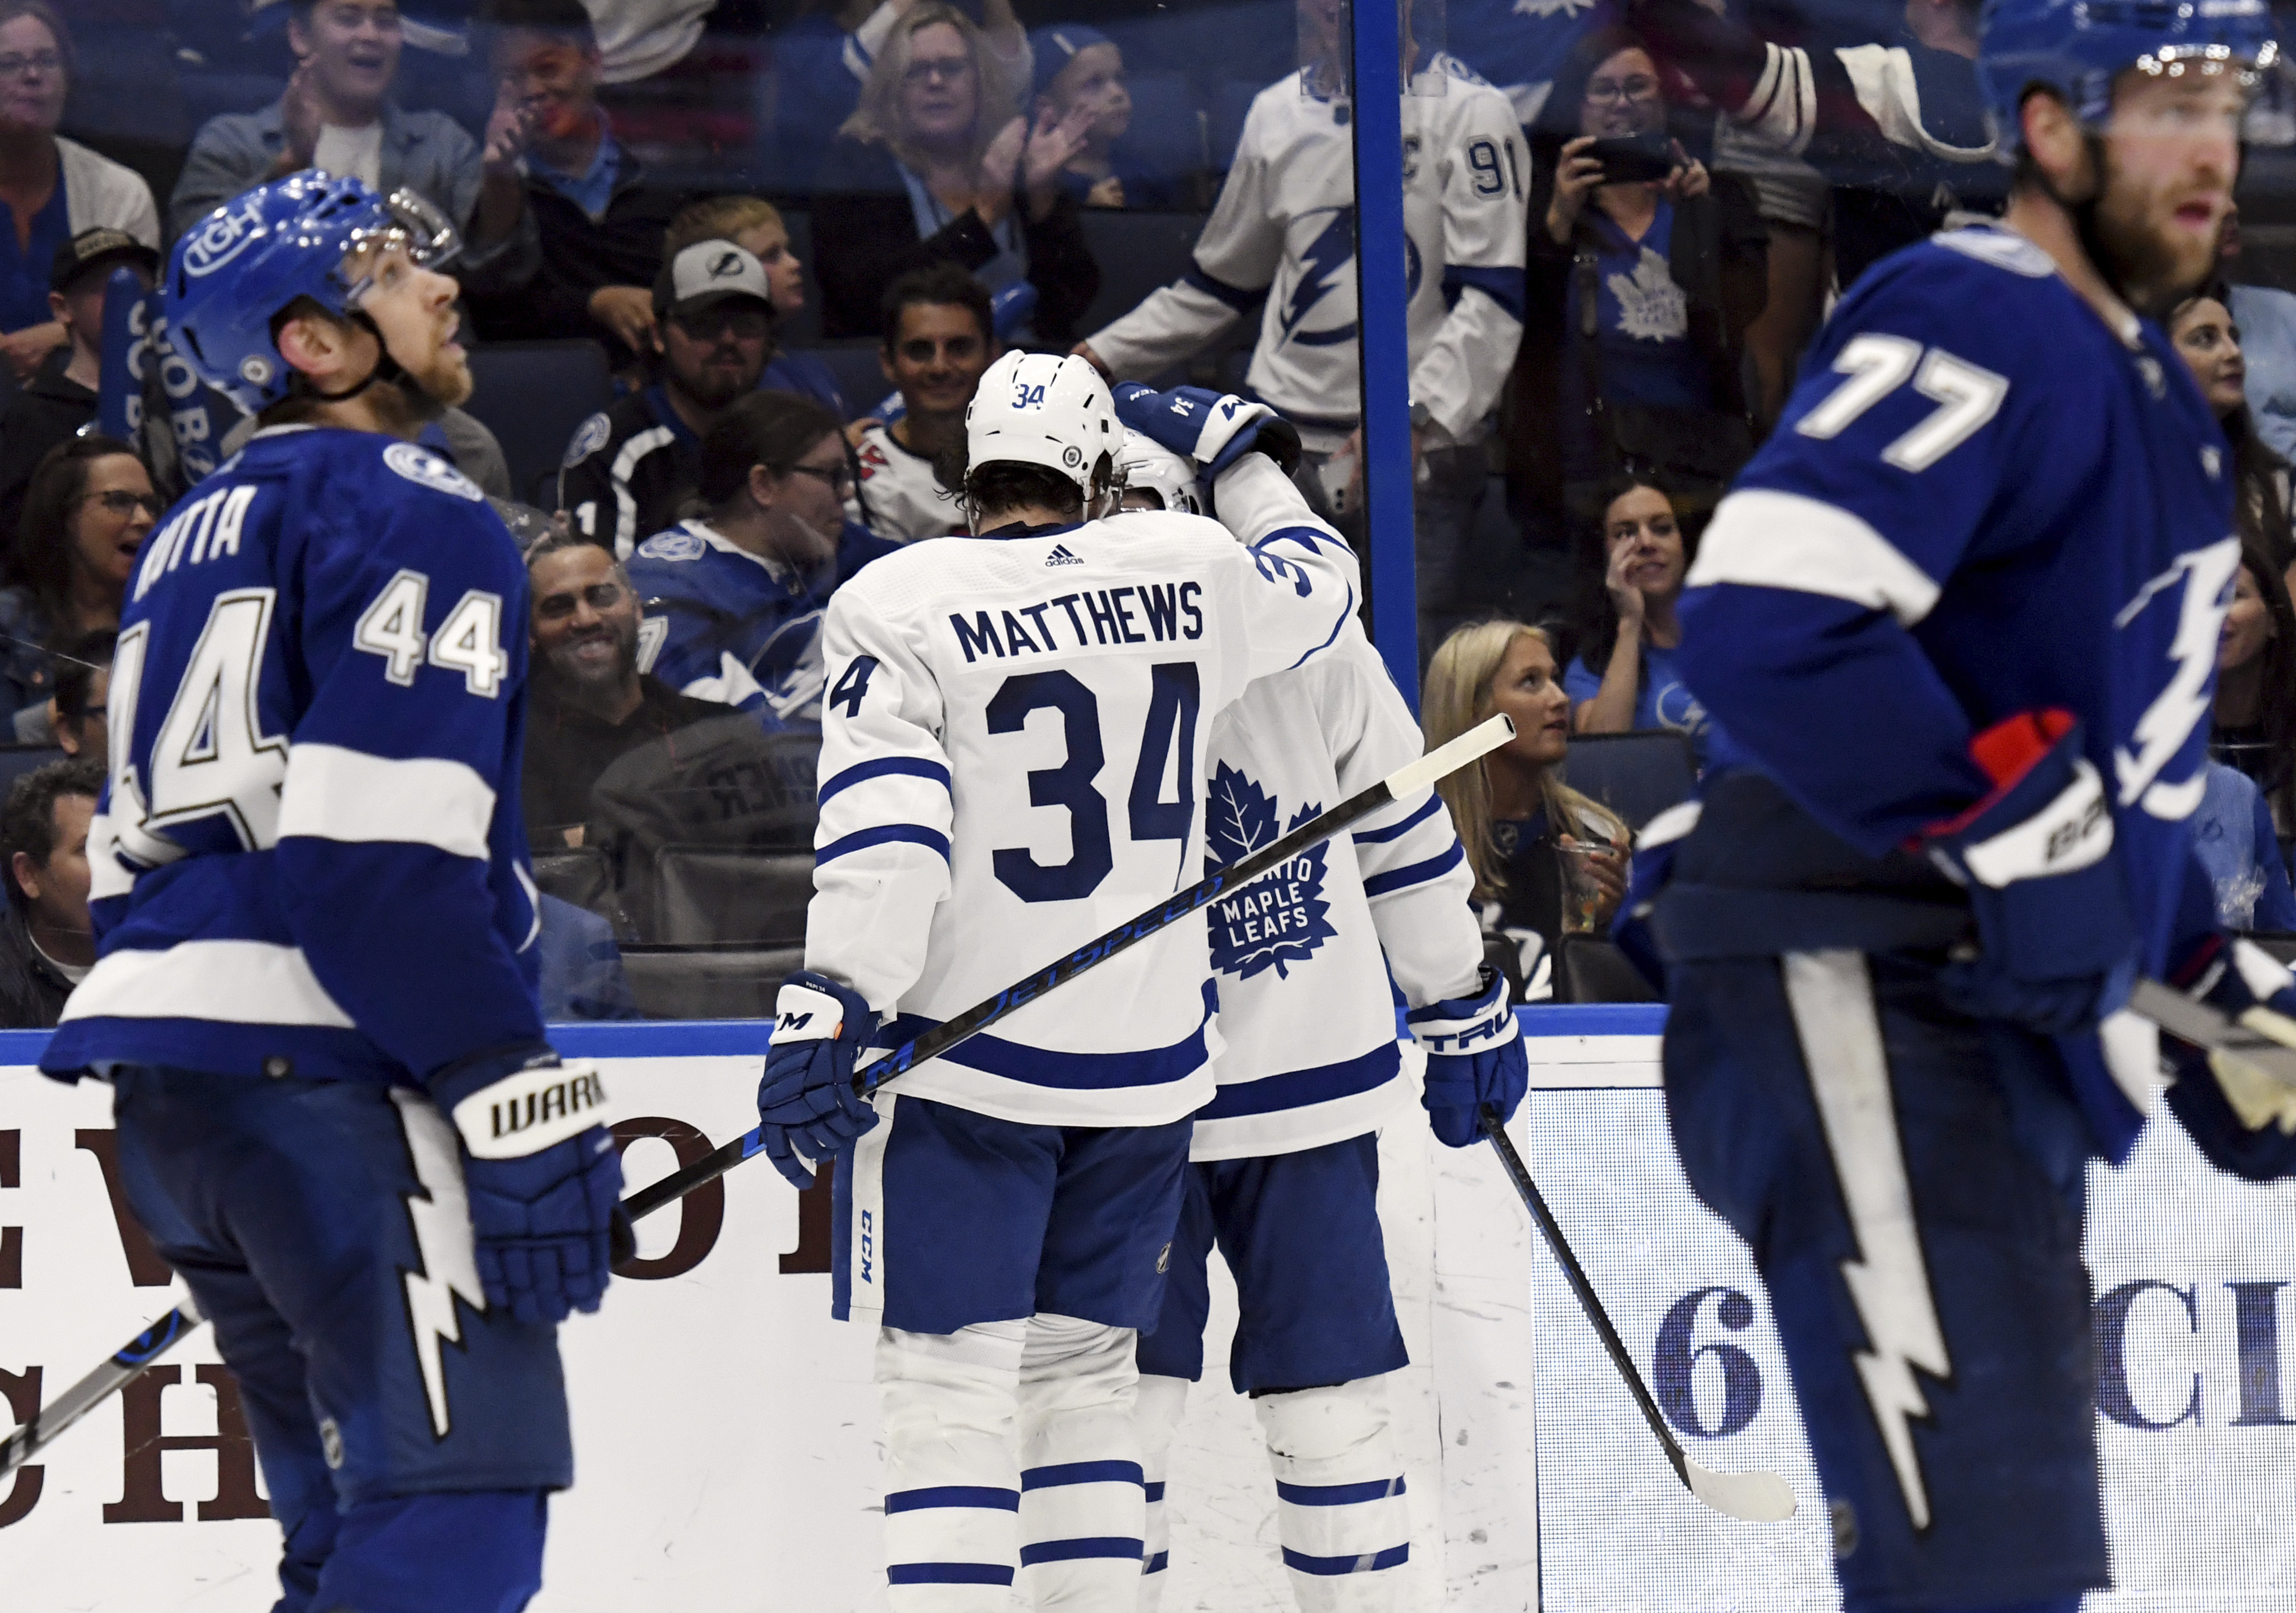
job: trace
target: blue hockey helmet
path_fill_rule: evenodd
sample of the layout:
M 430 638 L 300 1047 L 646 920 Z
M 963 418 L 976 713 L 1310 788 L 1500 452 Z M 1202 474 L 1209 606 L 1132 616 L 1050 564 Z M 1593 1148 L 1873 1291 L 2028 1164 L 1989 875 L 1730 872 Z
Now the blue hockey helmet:
M 359 179 L 311 169 L 250 190 L 209 213 L 178 242 L 170 258 L 161 300 L 169 342 L 203 381 L 252 414 L 285 396 L 292 374 L 273 340 L 272 321 L 280 311 L 306 296 L 339 318 L 354 314 L 372 282 L 349 276 L 348 255 L 373 242 L 403 243 L 416 264 L 435 267 L 459 249 L 455 230 L 435 207 L 410 190 L 380 197 Z
M 2086 127 L 2100 130 L 2109 116 L 2112 80 L 2131 68 L 2174 75 L 2234 70 L 2249 78 L 2272 67 L 2278 53 L 2267 0 L 1988 0 L 1983 10 L 1978 73 L 2001 157 L 2011 159 L 2021 146 L 2021 105 L 2028 90 L 2040 86 L 2056 93 Z

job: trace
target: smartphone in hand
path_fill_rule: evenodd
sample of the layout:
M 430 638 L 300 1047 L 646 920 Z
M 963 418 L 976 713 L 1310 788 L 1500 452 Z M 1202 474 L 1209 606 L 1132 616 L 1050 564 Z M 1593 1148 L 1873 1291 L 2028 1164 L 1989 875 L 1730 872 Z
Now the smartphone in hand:
M 1657 182 L 1665 180 L 1677 164 L 1671 140 L 1663 132 L 1596 139 L 1584 153 L 1603 162 L 1605 183 Z

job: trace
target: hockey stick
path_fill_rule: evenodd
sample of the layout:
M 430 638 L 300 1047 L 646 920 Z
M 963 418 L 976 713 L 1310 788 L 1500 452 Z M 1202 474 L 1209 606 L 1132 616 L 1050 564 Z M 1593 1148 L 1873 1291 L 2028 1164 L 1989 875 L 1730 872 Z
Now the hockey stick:
M 1495 716 L 1247 858 L 1220 868 L 1202 880 L 865 1067 L 854 1085 L 863 1095 L 994 1024 L 1030 1002 L 1349 827 L 1371 813 L 1415 793 L 1510 741 L 1515 733 L 1510 718 Z M 203 1320 L 188 1298 L 59 1399 L 0 1442 L 0 1478 L 4 1478 L 107 1396 L 139 1374 Z M 763 1150 L 761 1133 L 755 1129 L 620 1201 L 627 1219 L 635 1222 L 718 1177 Z
M 1727 1475 L 1709 1470 L 1690 1460 L 1672 1433 L 1551 1210 L 1508 1136 L 1495 1106 L 1485 1105 L 1480 1127 L 1503 1162 L 1504 1168 L 1554 1252 L 1576 1298 L 1682 1481 L 1698 1499 L 1718 1511 L 1742 1521 L 1778 1522 L 1792 1517 L 1796 1510 L 1795 1497 L 1784 1478 L 1767 1471 Z
M 2175 988 L 2152 978 L 2139 978 L 2134 984 L 2128 1005 L 2133 1012 L 2153 1022 L 2161 1029 L 2200 1048 L 2230 1054 L 2296 1087 L 2296 1048 L 2247 1024 L 2247 1013 L 2236 1019 L 2210 1003 L 2193 999 Z
M 1347 828 L 1375 810 L 1414 794 L 1508 741 L 1515 733 L 1511 719 L 1496 715 L 1244 859 L 1218 869 L 1200 882 L 1079 947 L 1073 953 L 866 1065 L 855 1076 L 855 1089 L 864 1096 L 1006 1017 L 1024 1005 Z M 722 1175 L 763 1149 L 760 1131 L 754 1130 L 622 1200 L 633 1220 L 644 1216 Z

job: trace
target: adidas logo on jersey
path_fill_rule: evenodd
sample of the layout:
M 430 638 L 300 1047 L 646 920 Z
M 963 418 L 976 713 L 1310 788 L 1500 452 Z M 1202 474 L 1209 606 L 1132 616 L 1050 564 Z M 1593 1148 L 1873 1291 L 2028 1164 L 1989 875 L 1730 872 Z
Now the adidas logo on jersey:
M 1056 544 L 1046 561 L 1047 567 L 1081 564 L 1085 562 L 1063 545 Z

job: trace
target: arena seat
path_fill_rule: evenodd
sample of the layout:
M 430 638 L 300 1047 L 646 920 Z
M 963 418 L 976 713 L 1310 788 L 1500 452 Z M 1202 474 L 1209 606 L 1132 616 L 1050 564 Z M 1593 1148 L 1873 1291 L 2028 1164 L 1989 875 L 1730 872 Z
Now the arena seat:
M 539 891 L 603 916 L 611 917 L 612 870 L 603 852 L 593 847 L 569 847 L 535 851 L 531 857 L 532 872 Z
M 1637 830 L 1666 808 L 1691 798 L 1696 784 L 1695 757 L 1687 735 L 1671 730 L 1659 729 L 1610 734 L 1576 734 L 1571 739 L 1564 774 L 1570 786 L 1620 815 L 1630 827 Z
M 818 344 L 805 349 L 828 365 L 851 411 L 857 416 L 873 408 L 893 388 L 884 376 L 880 361 L 881 344 L 874 338 L 861 338 Z
M 493 431 L 501 446 L 517 496 L 547 510 L 556 508 L 555 476 L 574 432 L 588 415 L 608 408 L 614 397 L 610 364 L 603 346 L 587 339 L 480 343 L 469 352 L 475 390 L 465 408 Z
M 1249 80 L 1226 79 L 1220 82 L 1213 93 L 1208 122 L 1208 153 L 1214 172 L 1223 174 L 1233 165 L 1250 103 L 1266 84 Z
M 811 851 L 765 851 L 700 845 L 665 846 L 657 856 L 656 921 L 659 940 L 671 944 L 802 943 L 813 888 L 814 856 Z
M 1099 291 L 1077 326 L 1080 334 L 1088 334 L 1132 309 L 1151 292 L 1178 279 L 1192 265 L 1194 246 L 1205 221 L 1202 214 L 1096 209 L 1085 210 L 1080 220 L 1087 244 L 1102 272 Z
M 685 947 L 658 945 L 625 944 L 621 948 L 623 965 L 636 1004 L 645 1018 L 657 1019 L 772 1019 L 782 979 L 803 967 L 804 947 Z
M 1566 933 L 1555 946 L 1553 979 L 1554 1001 L 1559 1003 L 1653 1003 L 1660 1000 L 1655 989 L 1614 943 L 1593 933 Z
M 68 759 L 68 753 L 57 746 L 0 746 L 0 798 L 17 779 L 42 766 L 53 762 Z

